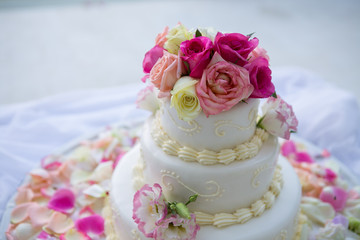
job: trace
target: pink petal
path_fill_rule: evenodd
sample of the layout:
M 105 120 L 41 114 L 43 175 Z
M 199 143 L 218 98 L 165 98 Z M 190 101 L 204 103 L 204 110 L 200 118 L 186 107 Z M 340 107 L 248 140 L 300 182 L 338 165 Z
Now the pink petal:
M 86 234 L 92 233 L 93 234 L 100 235 L 104 233 L 104 219 L 100 216 L 95 214 L 84 218 L 78 219 L 75 224 L 75 227 L 78 231 L 83 233 Z
M 40 189 L 41 196 L 43 196 L 45 198 L 51 198 L 51 196 L 53 196 L 55 192 L 55 190 L 51 187 L 47 187 L 45 188 L 46 187 Z
M 147 79 L 148 79 L 150 75 L 148 74 L 147 74 L 145 75 L 141 78 L 141 80 L 144 84 L 145 83 Z
M 44 225 L 49 222 L 50 219 L 53 211 L 49 210 L 47 207 L 38 205 L 39 204 L 34 204 L 29 208 L 28 212 L 31 222 L 31 224 L 35 227 L 40 227 Z
M 57 190 L 50 200 L 48 204 L 48 208 L 52 209 L 59 212 L 66 213 L 70 212 L 74 207 L 75 203 L 75 196 L 73 192 L 71 190 L 67 189 L 60 189 L 58 190 Z
M 289 140 L 287 141 L 286 141 L 282 144 L 281 149 L 281 154 L 286 157 L 290 155 L 291 154 L 297 153 L 296 152 L 296 146 L 294 141 Z
M 321 154 L 324 158 L 330 157 L 331 155 L 331 154 L 328 150 L 324 149 Z
M 14 230 L 16 227 L 16 225 L 14 224 L 9 224 L 9 225 L 5 233 L 5 234 L 7 238 L 7 240 L 16 240 L 13 236 L 12 234 Z
M 43 231 L 37 236 L 37 239 L 39 239 L 45 240 L 50 239 L 48 238 L 52 236 L 47 233 L 48 232 Z
M 28 218 L 29 214 L 28 215 L 29 209 L 29 208 L 35 204 L 36 203 L 30 202 L 26 203 L 24 203 L 19 205 L 14 208 L 11 214 L 11 223 L 16 224 L 22 222 Z
M 332 205 L 336 212 L 341 211 L 344 209 L 347 199 L 347 192 L 343 189 L 338 187 L 330 186 L 326 186 L 322 191 L 319 198 L 324 202 L 326 202 Z
M 60 235 L 59 239 L 62 240 L 92 240 L 91 238 L 87 236 L 82 233 L 79 232 L 75 229 L 71 229 L 65 233 L 61 235 Z
M 29 188 L 25 187 L 20 187 L 18 190 L 15 201 L 17 205 L 24 203 L 29 202 L 33 199 L 34 195 L 33 191 Z
M 88 215 L 92 215 L 96 214 L 93 209 L 89 206 L 85 206 L 87 207 L 82 208 L 79 213 L 79 215 L 88 214 Z
M 57 156 L 50 155 L 45 157 L 41 160 L 41 167 L 47 170 L 54 170 L 58 168 L 61 164 L 60 160 L 59 162 Z
M 337 178 L 337 174 L 335 172 L 328 168 L 326 168 L 325 171 L 325 175 L 324 177 L 327 181 L 332 182 Z
M 35 169 L 30 172 L 30 174 L 33 178 L 42 179 L 47 179 L 49 178 L 49 174 L 48 171 L 45 170 L 41 168 L 37 168 L 39 169 Z
M 74 227 L 74 224 L 71 218 L 68 218 L 67 216 L 63 214 L 58 212 L 54 212 L 51 217 L 48 224 L 46 224 L 43 228 L 43 230 L 50 234 L 54 234 L 59 235 L 65 233 L 69 230 Z
M 310 163 L 314 163 L 314 161 L 310 155 L 306 152 L 298 152 L 296 153 L 295 154 L 296 159 L 295 157 L 295 159 L 296 161 L 301 163 L 302 162 Z

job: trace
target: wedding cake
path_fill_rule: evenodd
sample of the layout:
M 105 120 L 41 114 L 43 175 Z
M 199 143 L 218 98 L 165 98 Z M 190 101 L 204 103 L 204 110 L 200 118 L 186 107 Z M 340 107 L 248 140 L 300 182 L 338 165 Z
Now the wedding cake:
M 233 240 L 296 239 L 299 234 L 298 224 L 301 187 L 295 172 L 289 163 L 279 156 L 279 146 L 278 137 L 289 139 L 291 131 L 296 131 L 297 120 L 290 106 L 276 94 L 275 88 L 271 80 L 271 72 L 266 51 L 258 45 L 258 38 L 238 33 L 220 33 L 211 28 L 188 30 L 180 23 L 170 31 L 167 27 L 156 37 L 155 46 L 144 56 L 143 67 L 146 74 L 142 81 L 148 82 L 148 86 L 139 93 L 138 106 L 154 112 L 143 127 L 140 143 L 125 155 L 116 168 L 112 178 L 109 205 L 112 214 L 106 221 L 107 239 L 198 239 L 203 240 L 222 239 Z

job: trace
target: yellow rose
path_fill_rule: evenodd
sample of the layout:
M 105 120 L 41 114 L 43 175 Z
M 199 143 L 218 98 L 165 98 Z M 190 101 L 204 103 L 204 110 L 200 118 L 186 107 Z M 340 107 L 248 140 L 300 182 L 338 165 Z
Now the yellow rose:
M 180 47 L 180 44 L 184 41 L 189 40 L 193 38 L 193 33 L 189 32 L 183 25 L 179 23 L 176 27 L 172 28 L 166 36 L 167 40 L 164 45 L 164 48 L 169 52 L 177 55 Z
M 177 81 L 171 93 L 171 107 L 175 107 L 177 111 L 179 119 L 186 121 L 189 121 L 197 117 L 201 111 L 201 107 L 195 91 L 195 85 L 198 81 L 188 76 L 184 76 Z

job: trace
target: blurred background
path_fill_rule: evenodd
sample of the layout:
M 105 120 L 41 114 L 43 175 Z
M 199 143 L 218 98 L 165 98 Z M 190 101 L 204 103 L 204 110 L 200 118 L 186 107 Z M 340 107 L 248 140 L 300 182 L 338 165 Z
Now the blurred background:
M 17 103 L 39 99 L 48 96 L 81 89 L 109 88 L 139 81 L 142 76 L 142 62 L 144 53 L 154 45 L 155 36 L 167 25 L 171 28 L 180 21 L 189 28 L 200 26 L 211 26 L 218 30 L 236 32 L 247 34 L 255 32 L 254 36 L 260 38 L 260 45 L 267 50 L 273 70 L 287 66 L 292 66 L 309 70 L 337 86 L 353 93 L 360 100 L 360 78 L 358 73 L 360 66 L 360 0 L 319 0 L 289 1 L 285 0 L 237 1 L 158 1 L 60 0 L 0 0 L 0 105 Z

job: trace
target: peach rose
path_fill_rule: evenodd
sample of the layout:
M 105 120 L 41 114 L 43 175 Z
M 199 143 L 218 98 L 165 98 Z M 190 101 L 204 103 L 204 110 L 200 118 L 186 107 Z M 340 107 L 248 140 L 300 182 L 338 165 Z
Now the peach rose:
M 207 67 L 204 71 L 202 77 L 196 86 L 196 91 L 202 108 L 206 116 L 217 114 L 230 109 L 240 101 L 249 97 L 253 90 L 253 86 L 250 84 L 248 72 L 245 68 L 224 61 L 220 61 Z M 217 58 L 215 53 L 213 58 Z
M 170 27 L 166 26 L 163 32 L 158 34 L 156 37 L 155 41 L 155 45 L 157 45 L 163 48 L 165 43 L 167 40 L 166 36 L 167 36 L 169 29 L 169 28 Z
M 160 91 L 158 96 L 159 98 L 164 97 L 170 97 L 170 92 L 178 79 L 178 56 L 164 51 L 164 55 L 157 61 L 153 67 L 150 72 L 150 79 L 154 86 L 158 88 Z

